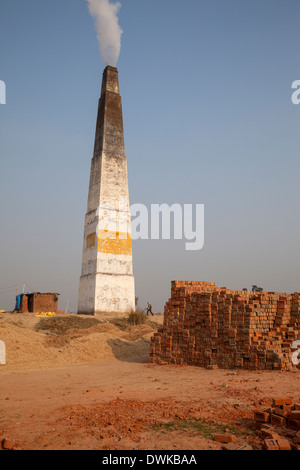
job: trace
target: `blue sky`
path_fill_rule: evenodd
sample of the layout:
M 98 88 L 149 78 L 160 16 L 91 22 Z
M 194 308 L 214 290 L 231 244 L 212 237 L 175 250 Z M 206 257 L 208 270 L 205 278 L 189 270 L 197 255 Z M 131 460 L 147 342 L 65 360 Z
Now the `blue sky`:
M 270 291 L 299 292 L 299 135 L 300 106 L 291 104 L 292 82 L 300 79 L 300 4 L 298 0 L 123 0 L 118 20 L 124 32 L 118 67 L 122 100 L 131 204 L 205 204 L 205 245 L 201 251 L 186 252 L 184 240 L 138 240 L 132 244 L 136 293 L 143 308 L 150 299 L 155 311 L 161 311 L 170 294 L 170 280 L 204 280 L 238 290 L 256 284 Z M 20 290 L 24 281 L 31 290 L 60 292 L 60 307 L 64 309 L 68 300 L 71 311 L 76 312 L 90 166 L 103 68 L 94 25 L 84 0 L 2 0 L 0 6 L 0 79 L 6 82 L 8 103 L 0 106 L 0 217 L 0 308 L 13 309 L 16 287 Z

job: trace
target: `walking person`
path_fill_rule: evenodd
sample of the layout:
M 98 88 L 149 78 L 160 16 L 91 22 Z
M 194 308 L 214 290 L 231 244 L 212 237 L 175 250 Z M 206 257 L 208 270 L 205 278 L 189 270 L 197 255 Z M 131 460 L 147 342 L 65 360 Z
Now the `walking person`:
M 147 304 L 147 313 L 146 311 L 147 315 L 148 315 L 150 312 L 152 316 L 154 315 L 152 311 L 152 306 L 148 301 Z

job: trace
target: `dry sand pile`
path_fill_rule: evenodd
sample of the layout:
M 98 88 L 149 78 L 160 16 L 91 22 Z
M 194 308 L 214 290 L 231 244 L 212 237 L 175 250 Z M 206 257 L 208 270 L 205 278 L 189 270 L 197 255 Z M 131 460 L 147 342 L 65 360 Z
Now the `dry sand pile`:
M 0 339 L 6 343 L 6 365 L 2 370 L 9 371 L 16 370 L 65 367 L 63 366 L 105 360 L 145 360 L 149 354 L 150 339 L 156 330 L 147 324 L 130 327 L 124 331 L 110 323 L 99 323 L 87 329 L 72 329 L 61 335 L 52 335 L 46 332 L 35 332 L 33 318 L 28 318 L 28 327 L 26 327 L 26 321 L 22 320 L 22 327 L 0 318 Z

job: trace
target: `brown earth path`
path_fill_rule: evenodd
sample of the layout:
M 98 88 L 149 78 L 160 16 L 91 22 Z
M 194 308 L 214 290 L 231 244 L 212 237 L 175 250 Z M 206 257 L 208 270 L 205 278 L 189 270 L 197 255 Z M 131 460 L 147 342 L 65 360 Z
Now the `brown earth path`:
M 201 419 L 215 423 L 251 425 L 253 410 L 265 407 L 273 397 L 288 396 L 300 402 L 300 372 L 259 372 L 215 370 L 211 371 L 194 367 L 161 366 L 148 364 L 146 356 L 128 360 L 101 361 L 48 370 L 10 371 L 0 367 L 0 439 L 5 438 L 17 443 L 22 449 L 90 449 L 178 449 L 218 449 L 222 446 L 209 437 L 191 430 L 171 429 L 167 432 L 152 428 L 160 423 L 184 422 L 188 419 Z M 255 443 L 255 433 L 251 440 Z

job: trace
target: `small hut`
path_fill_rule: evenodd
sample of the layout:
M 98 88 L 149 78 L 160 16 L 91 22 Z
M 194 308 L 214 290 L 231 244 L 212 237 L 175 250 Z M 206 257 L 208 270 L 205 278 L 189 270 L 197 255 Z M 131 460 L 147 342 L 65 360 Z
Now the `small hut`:
M 16 301 L 15 312 L 22 313 L 52 312 L 57 313 L 58 307 L 58 296 L 61 294 L 53 293 L 43 293 L 35 292 L 33 293 L 22 293 L 16 296 Z

